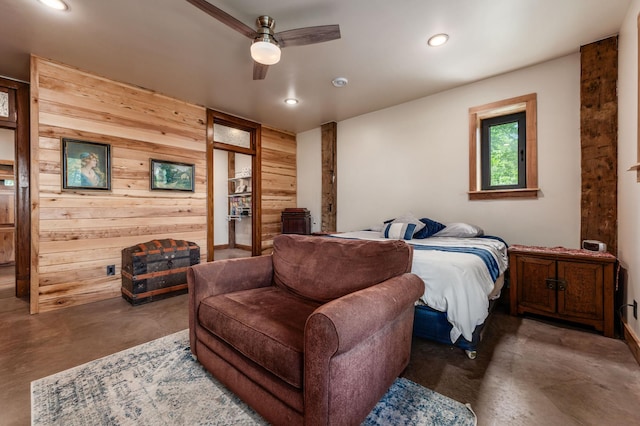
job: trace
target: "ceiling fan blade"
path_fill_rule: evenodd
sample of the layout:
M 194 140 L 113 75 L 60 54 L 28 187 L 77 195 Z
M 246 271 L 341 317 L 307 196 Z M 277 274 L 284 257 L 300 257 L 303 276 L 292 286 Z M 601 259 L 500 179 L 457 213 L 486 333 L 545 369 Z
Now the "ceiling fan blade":
M 253 39 L 256 35 L 256 31 L 242 22 L 208 2 L 204 0 L 185 0 L 221 22 L 249 38 Z
M 323 26 L 307 27 L 279 32 L 274 35 L 281 48 L 292 46 L 300 46 L 324 42 L 339 39 L 341 37 L 339 25 L 325 25 Z
M 269 66 L 254 61 L 253 74 L 253 80 L 261 80 L 265 79 Z

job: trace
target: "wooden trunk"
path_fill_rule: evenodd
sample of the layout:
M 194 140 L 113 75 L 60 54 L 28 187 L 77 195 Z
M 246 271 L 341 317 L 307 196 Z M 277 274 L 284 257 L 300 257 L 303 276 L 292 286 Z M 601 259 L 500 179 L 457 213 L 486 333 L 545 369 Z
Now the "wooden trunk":
M 187 292 L 186 272 L 189 266 L 200 263 L 200 248 L 195 243 L 183 240 L 161 239 L 139 244 L 122 250 L 122 296 L 132 304 L 136 305 Z

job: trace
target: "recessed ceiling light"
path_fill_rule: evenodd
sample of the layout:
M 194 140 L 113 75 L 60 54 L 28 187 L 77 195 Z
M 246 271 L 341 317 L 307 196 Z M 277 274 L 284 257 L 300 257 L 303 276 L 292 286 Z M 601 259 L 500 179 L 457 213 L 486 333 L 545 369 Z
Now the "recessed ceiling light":
M 288 98 L 283 101 L 288 105 L 295 105 L 299 103 L 299 101 L 297 99 L 293 98 Z
M 68 10 L 68 6 L 64 1 L 60 0 L 39 0 L 41 3 L 47 6 L 57 10 L 63 11 Z
M 348 84 L 348 80 L 346 78 L 342 77 L 337 77 L 332 80 L 332 85 L 339 88 L 346 86 Z
M 434 35 L 428 39 L 428 45 L 434 47 L 440 46 L 444 44 L 448 41 L 449 36 L 447 34 L 441 33 L 442 34 L 438 34 Z

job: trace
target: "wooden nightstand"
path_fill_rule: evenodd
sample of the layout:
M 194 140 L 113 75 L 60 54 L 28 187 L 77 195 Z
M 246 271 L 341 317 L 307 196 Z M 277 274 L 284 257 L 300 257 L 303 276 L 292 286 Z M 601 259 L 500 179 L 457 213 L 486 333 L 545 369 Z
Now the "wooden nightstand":
M 510 311 L 512 315 L 532 313 L 592 326 L 608 337 L 614 337 L 614 302 L 616 257 L 609 253 L 557 247 L 553 248 L 515 245 L 509 248 L 510 280 Z

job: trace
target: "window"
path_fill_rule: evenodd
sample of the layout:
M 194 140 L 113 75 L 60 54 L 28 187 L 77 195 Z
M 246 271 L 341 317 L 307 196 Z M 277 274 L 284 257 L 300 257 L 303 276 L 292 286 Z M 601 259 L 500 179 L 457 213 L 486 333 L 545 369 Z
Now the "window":
M 487 190 L 526 188 L 525 158 L 526 138 L 526 116 L 524 112 L 517 113 L 481 120 L 481 173 L 482 181 L 481 190 Z
M 250 131 L 245 130 L 234 127 L 227 126 L 223 124 L 214 121 L 214 142 L 218 142 L 249 149 L 252 147 L 251 140 L 252 135 Z
M 469 167 L 469 200 L 509 198 L 536 198 L 538 193 L 537 182 L 536 98 L 536 94 L 530 94 L 469 109 L 470 140 Z

